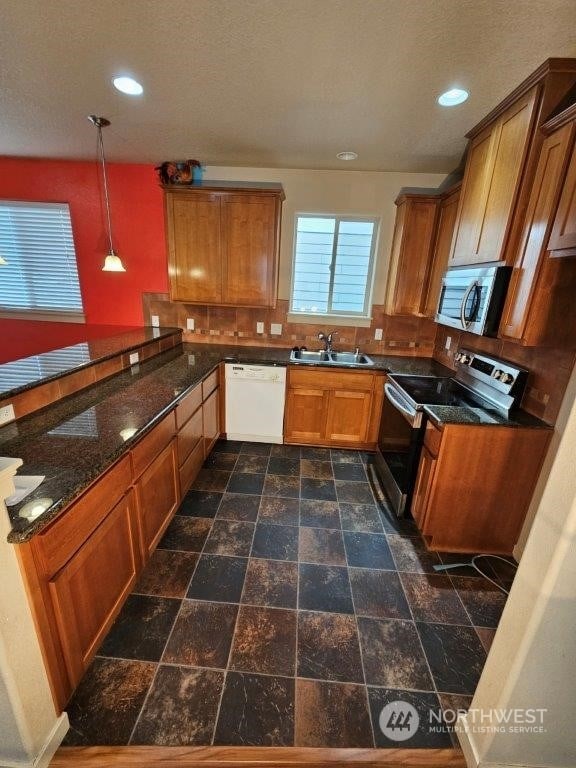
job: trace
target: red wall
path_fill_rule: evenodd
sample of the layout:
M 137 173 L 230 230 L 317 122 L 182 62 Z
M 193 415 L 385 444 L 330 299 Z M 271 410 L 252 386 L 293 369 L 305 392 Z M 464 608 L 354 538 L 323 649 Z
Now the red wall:
M 145 291 L 164 292 L 168 290 L 162 195 L 153 166 L 137 164 L 108 164 L 108 174 L 110 199 L 115 245 L 127 271 L 123 273 L 101 272 L 107 246 L 107 238 L 103 213 L 98 168 L 95 162 L 0 157 L 0 199 L 69 203 L 86 320 L 88 324 L 143 325 L 141 294 Z

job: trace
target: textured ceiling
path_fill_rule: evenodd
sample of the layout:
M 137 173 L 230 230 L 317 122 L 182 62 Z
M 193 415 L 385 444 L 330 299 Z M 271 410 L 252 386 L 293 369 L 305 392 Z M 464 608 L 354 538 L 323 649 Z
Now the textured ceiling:
M 547 57 L 576 57 L 576 0 L 0 0 L 0 154 L 68 158 L 94 158 L 96 133 L 85 117 L 90 113 L 105 115 L 113 122 L 104 135 L 109 160 L 146 162 L 195 157 L 208 164 L 280 167 L 442 172 L 453 169 L 462 154 L 465 133 Z M 443 109 L 434 102 L 439 93 L 457 84 L 470 89 L 471 99 L 459 108 Z M 112 75 L 131 73 L 145 85 L 144 97 L 122 96 L 111 87 Z M 344 164 L 334 156 L 347 148 L 359 153 L 357 162 Z

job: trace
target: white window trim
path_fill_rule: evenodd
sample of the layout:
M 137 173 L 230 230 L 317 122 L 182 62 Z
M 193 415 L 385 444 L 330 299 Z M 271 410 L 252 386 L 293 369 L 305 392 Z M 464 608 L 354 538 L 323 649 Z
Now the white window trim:
M 317 325 L 325 321 L 345 327 L 371 327 L 374 283 L 376 272 L 376 264 L 378 253 L 381 219 L 377 216 L 361 215 L 353 213 L 316 212 L 304 211 L 296 211 L 294 216 L 290 289 L 288 300 L 289 307 L 286 322 Z M 317 217 L 332 218 L 340 220 L 368 221 L 374 223 L 376 230 L 372 243 L 366 298 L 365 313 L 359 314 L 339 313 L 335 312 L 325 313 L 300 313 L 292 311 L 292 301 L 295 276 L 296 251 L 298 221 L 299 217 L 313 218 Z

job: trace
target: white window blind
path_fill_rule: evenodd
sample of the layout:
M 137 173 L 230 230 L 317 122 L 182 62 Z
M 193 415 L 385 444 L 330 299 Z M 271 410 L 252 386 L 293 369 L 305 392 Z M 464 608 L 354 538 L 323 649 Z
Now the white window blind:
M 377 222 L 373 219 L 330 216 L 298 215 L 296 221 L 295 250 L 294 254 L 291 305 L 291 313 L 368 317 L 370 310 L 369 304 L 374 263 Z
M 4 201 L 0 201 L 0 253 L 8 264 L 0 266 L 0 311 L 4 314 L 19 314 L 27 316 L 34 313 L 37 318 L 57 316 L 72 321 L 84 320 L 69 208 L 68 204 Z

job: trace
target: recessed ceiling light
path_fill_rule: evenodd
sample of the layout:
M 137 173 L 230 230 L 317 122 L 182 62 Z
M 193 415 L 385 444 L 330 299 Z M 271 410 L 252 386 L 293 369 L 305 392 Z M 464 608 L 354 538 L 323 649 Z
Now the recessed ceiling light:
M 443 106 L 454 106 L 462 103 L 468 99 L 469 94 L 465 89 L 454 88 L 445 92 L 438 97 L 438 103 Z
M 115 88 L 123 93 L 130 95 L 140 95 L 143 93 L 143 89 L 142 85 L 132 78 L 125 76 L 113 78 L 113 84 Z
M 358 154 L 356 152 L 350 151 L 344 151 L 337 154 L 337 158 L 344 161 L 350 161 L 355 160 L 358 158 Z

